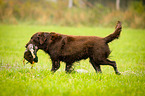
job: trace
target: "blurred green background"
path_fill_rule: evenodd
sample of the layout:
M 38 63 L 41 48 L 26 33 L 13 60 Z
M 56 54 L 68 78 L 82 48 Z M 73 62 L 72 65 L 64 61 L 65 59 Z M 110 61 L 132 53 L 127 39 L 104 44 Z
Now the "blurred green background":
M 33 25 L 31 24 L 44 25 L 51 25 L 72 26 L 97 26 L 110 27 L 114 26 L 114 22 L 118 20 L 122 21 L 124 25 L 124 27 L 139 28 L 145 28 L 145 1 L 143 0 L 0 0 L 0 23 L 3 24 L 28 24 Z

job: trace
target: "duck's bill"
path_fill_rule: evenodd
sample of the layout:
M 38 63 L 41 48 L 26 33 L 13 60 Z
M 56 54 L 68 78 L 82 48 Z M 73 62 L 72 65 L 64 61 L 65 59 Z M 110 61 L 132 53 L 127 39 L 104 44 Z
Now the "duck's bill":
M 25 59 L 26 60 L 24 57 L 23 62 L 24 67 L 26 63 L 27 64 L 30 63 L 33 64 L 36 62 L 32 61 L 32 63 L 28 61 L 25 63 Z

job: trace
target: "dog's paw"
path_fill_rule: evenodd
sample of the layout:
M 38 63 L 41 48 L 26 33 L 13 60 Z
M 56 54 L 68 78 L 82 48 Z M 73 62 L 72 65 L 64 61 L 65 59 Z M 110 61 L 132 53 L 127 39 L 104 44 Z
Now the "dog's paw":
M 120 72 L 116 72 L 116 75 L 121 75 L 121 73 Z

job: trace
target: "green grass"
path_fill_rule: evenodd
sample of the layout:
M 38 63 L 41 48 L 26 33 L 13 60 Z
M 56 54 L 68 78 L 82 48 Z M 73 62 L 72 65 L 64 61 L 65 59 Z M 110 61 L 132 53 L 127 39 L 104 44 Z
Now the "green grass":
M 28 64 L 24 67 L 22 62 L 23 60 L 23 54 L 25 50 L 25 45 L 29 40 L 32 35 L 36 32 L 41 31 L 51 31 L 65 34 L 74 35 L 88 35 L 99 36 L 103 37 L 113 32 L 114 30 L 113 28 L 81 27 L 76 28 L 74 27 L 45 26 L 40 26 L 16 25 L 0 25 L 0 96 L 111 96 L 144 96 L 145 86 L 145 29 L 123 29 L 120 39 L 116 40 L 109 44 L 112 51 L 109 58 L 117 62 L 118 69 L 123 75 L 115 75 L 113 68 L 110 66 L 101 66 L 103 73 L 101 74 L 96 74 L 88 59 L 87 60 L 83 60 L 74 64 L 75 70 L 80 69 L 84 69 L 88 71 L 88 73 L 79 73 L 75 72 L 75 73 L 68 74 L 64 73 L 65 63 L 61 62 L 61 66 L 59 70 L 55 74 L 51 74 L 50 69 L 51 71 L 51 61 L 48 55 L 42 51 L 38 51 L 38 56 L 39 62 L 34 65 L 33 69 L 30 69 L 30 64 Z

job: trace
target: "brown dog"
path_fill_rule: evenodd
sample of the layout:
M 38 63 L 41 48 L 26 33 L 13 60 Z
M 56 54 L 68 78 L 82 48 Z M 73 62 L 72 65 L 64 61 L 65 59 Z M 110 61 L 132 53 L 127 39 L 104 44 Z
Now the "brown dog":
M 108 43 L 115 39 L 119 37 L 122 28 L 120 20 L 119 22 L 118 20 L 116 27 L 115 32 L 103 38 L 95 36 L 73 36 L 60 34 L 52 32 L 51 33 L 45 32 L 40 32 L 36 33 L 31 37 L 30 41 L 26 44 L 26 49 L 29 44 L 32 44 L 38 47 L 37 51 L 39 49 L 45 50 L 44 51 L 49 54 L 52 61 L 52 67 L 51 71 L 55 72 L 60 66 L 60 61 L 62 61 L 66 63 L 66 72 L 71 72 L 72 64 L 76 61 L 78 61 L 82 59 L 86 59 L 89 58 L 90 60 L 90 62 L 96 71 L 97 72 L 101 72 L 100 64 L 101 65 L 111 65 L 114 69 L 116 74 L 120 74 L 117 68 L 115 61 L 111 61 L 107 59 L 110 53 Z M 35 52 L 34 54 L 36 54 Z

